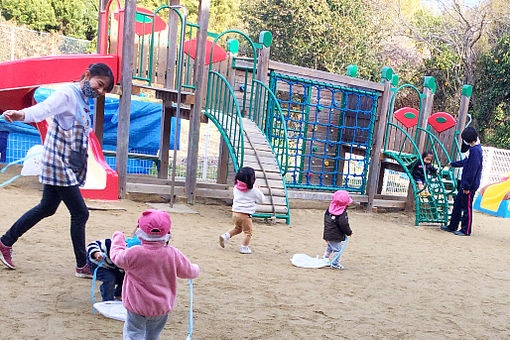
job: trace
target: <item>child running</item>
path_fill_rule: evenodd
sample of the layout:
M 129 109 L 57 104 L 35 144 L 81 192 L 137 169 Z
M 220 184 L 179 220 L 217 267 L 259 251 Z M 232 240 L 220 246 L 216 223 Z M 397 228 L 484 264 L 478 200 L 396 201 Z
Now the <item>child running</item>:
M 336 257 L 342 246 L 342 242 L 346 240 L 346 236 L 352 236 L 352 231 L 349 225 L 347 213 L 347 206 L 353 202 L 346 190 L 338 190 L 333 194 L 331 203 L 324 215 L 324 230 L 323 237 L 327 244 L 327 245 L 323 258 L 328 260 L 332 254 L 334 260 L 331 264 L 331 269 L 341 269 L 345 268 L 340 264 L 340 259 Z
M 95 98 L 111 91 L 114 85 L 113 73 L 109 67 L 103 63 L 91 64 L 83 75 L 80 81 L 60 88 L 44 101 L 28 108 L 21 110 L 6 110 L 3 115 L 7 122 L 19 121 L 27 123 L 32 122 L 40 122 L 52 116 L 44 142 L 44 149 L 42 157 L 42 172 L 39 179 L 43 186 L 42 198 L 39 204 L 20 217 L 0 239 L 0 261 L 11 270 L 16 268 L 12 259 L 12 247 L 19 238 L 44 218 L 51 216 L 55 213 L 61 202 L 65 204 L 71 215 L 70 224 L 70 231 L 76 262 L 75 276 L 80 277 L 91 278 L 92 274 L 86 261 L 85 226 L 89 216 L 89 212 L 81 194 L 79 187 L 84 184 L 87 171 L 87 163 L 88 137 L 91 124 L 89 108 L 89 98 Z
M 135 233 L 142 243 L 127 249 L 124 232 L 116 231 L 112 237 L 111 258 L 113 263 L 126 271 L 122 291 L 123 304 L 127 311 L 127 317 L 124 325 L 123 334 L 123 340 L 158 339 L 168 319 L 169 313 L 173 310 L 177 291 L 177 277 L 191 279 L 198 277 L 200 271 L 199 266 L 190 262 L 178 249 L 167 245 L 170 238 L 171 220 L 168 213 L 160 210 L 149 209 L 143 212 L 138 221 L 138 228 Z
M 257 207 L 257 203 L 261 203 L 264 199 L 264 195 L 258 188 L 254 187 L 255 179 L 255 172 L 253 168 L 249 167 L 242 167 L 237 173 L 235 177 L 235 184 L 233 190 L 233 196 L 232 217 L 234 228 L 231 230 L 219 236 L 219 243 L 222 248 L 224 248 L 230 238 L 243 232 L 246 235 L 240 248 L 240 253 L 245 254 L 251 254 L 252 252 L 248 245 L 251 239 L 252 233 L 252 216 L 255 212 Z
M 415 161 L 409 165 L 409 169 L 411 169 L 411 174 L 417 185 L 419 191 L 421 191 L 419 195 L 426 196 L 430 196 L 430 192 L 425 187 L 426 182 L 426 178 L 431 174 L 433 175 L 437 174 L 437 170 L 432 164 L 434 155 L 430 151 L 426 151 L 422 153 L 423 164 L 426 166 L 424 171 L 423 166 L 419 159 Z

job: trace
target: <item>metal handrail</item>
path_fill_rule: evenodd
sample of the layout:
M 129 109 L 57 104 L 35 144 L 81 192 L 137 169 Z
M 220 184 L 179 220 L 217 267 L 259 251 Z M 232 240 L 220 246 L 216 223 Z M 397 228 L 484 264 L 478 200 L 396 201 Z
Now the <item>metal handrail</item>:
M 218 72 L 210 70 L 209 72 L 207 100 L 205 114 L 217 127 L 225 142 L 232 158 L 234 168 L 236 172 L 242 167 L 244 159 L 244 135 L 242 123 L 242 118 L 238 104 L 235 95 L 234 91 L 226 79 Z
M 263 131 L 277 159 L 283 177 L 287 173 L 289 156 L 288 139 L 287 124 L 279 103 L 275 95 L 268 86 L 258 80 L 254 80 L 252 86 L 254 95 L 251 100 L 256 102 L 250 105 L 253 109 L 249 114 L 249 118 L 256 123 L 259 128 Z
M 399 152 L 389 151 L 384 151 L 385 154 L 390 156 L 395 155 L 394 159 L 401 165 L 408 176 L 415 195 L 425 190 L 431 183 L 429 178 L 425 175 L 425 182 L 426 184 L 422 190 L 418 190 L 415 182 L 412 177 L 411 172 L 403 161 L 401 161 L 401 156 L 406 153 L 402 153 L 402 147 Z M 413 152 L 410 156 L 416 156 L 421 165 L 424 170 L 425 166 L 418 147 L 416 143 L 406 131 L 399 126 L 393 123 L 389 123 L 388 126 L 392 126 L 401 131 L 405 138 L 409 140 L 413 147 Z M 416 218 L 415 221 L 416 225 L 418 225 L 419 221 L 420 208 L 418 199 L 415 199 Z M 433 139 L 438 141 L 444 151 L 446 151 L 444 147 L 437 138 L 431 132 L 426 130 L 422 128 L 417 128 L 423 130 L 427 134 Z M 438 183 L 441 188 L 442 194 L 446 197 L 446 189 L 442 181 L 438 181 Z M 437 157 L 437 154 L 434 155 Z
M 395 124 L 391 123 L 393 112 L 395 98 L 397 93 L 404 88 L 410 87 L 408 88 L 410 88 L 418 93 L 419 101 L 419 110 L 418 123 L 421 119 L 422 111 L 422 95 L 420 91 L 414 86 L 409 84 L 404 84 L 395 89 L 391 99 L 390 104 L 387 121 L 387 127 L 385 133 L 384 146 L 383 150 L 386 151 L 387 149 L 388 138 L 389 132 L 389 128 L 390 124 L 392 124 L 396 126 Z M 417 135 L 417 132 L 413 141 L 417 142 L 418 133 Z

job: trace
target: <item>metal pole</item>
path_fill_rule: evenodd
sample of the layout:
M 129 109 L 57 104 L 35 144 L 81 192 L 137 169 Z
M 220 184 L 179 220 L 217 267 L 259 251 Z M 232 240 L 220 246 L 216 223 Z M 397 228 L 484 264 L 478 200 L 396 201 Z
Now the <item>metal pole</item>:
M 187 21 L 187 15 L 188 15 L 186 7 L 178 5 L 168 7 L 178 12 L 178 8 L 183 9 L 183 19 L 181 22 L 180 43 L 179 54 L 178 77 L 177 91 L 177 103 L 175 119 L 174 132 L 173 159 L 171 181 L 171 187 L 170 206 L 173 207 L 174 203 L 176 169 L 177 159 L 177 147 L 179 138 L 178 129 L 180 116 L 181 98 L 182 87 L 183 61 L 183 47 L 185 36 L 186 27 Z
M 202 174 L 202 178 L 203 180 L 207 179 L 208 165 L 208 147 L 210 135 L 210 127 L 209 120 L 206 126 L 205 143 L 204 148 L 203 165 Z

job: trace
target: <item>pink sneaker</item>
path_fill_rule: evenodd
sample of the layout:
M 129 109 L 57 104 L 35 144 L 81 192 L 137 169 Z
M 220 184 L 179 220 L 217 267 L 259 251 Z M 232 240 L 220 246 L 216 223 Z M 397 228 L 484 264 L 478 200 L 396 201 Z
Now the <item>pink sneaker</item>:
M 80 268 L 77 267 L 76 269 L 75 276 L 81 278 L 88 278 L 92 279 L 93 277 L 93 273 L 91 272 L 89 267 L 87 263 L 86 265 Z
M 12 256 L 13 252 L 12 247 L 5 246 L 0 240 L 0 261 L 6 266 L 11 269 L 15 269 L 15 266 L 12 261 Z

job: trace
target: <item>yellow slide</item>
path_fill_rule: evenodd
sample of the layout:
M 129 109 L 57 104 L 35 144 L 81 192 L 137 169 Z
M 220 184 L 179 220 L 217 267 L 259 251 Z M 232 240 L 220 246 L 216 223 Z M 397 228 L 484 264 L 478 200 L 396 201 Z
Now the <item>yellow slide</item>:
M 499 182 L 490 184 L 481 189 L 480 193 L 474 203 L 474 208 L 479 211 L 487 213 L 496 216 L 510 218 L 509 200 L 510 198 L 510 172 Z

